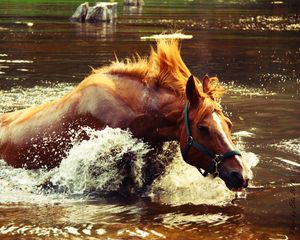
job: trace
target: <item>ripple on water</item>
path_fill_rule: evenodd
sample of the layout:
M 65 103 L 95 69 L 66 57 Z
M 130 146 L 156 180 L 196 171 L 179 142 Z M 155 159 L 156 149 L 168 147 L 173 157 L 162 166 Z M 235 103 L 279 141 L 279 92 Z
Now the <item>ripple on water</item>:
M 271 16 L 265 15 L 252 16 L 239 19 L 239 27 L 244 30 L 266 31 L 299 31 L 300 29 L 300 25 L 298 22 L 298 16 L 295 14 L 289 14 L 287 15 L 275 15 Z
M 159 218 L 163 218 L 162 223 L 166 226 L 172 228 L 181 228 L 186 225 L 189 224 L 201 224 L 205 225 L 207 224 L 211 224 L 214 226 L 220 225 L 226 223 L 233 216 L 228 216 L 224 214 L 220 213 L 212 214 L 204 214 L 196 215 L 192 214 L 176 213 L 167 213 L 157 217 Z
M 292 153 L 293 154 L 297 156 L 300 156 L 300 139 L 285 139 L 287 140 L 282 140 L 282 141 L 276 144 L 272 144 L 271 147 L 275 148 L 284 152 Z
M 58 84 L 53 84 L 46 86 L 35 86 L 31 88 L 26 88 L 18 87 L 8 90 L 0 90 L 1 101 L 0 104 L 0 112 L 6 112 L 18 110 L 34 106 L 54 100 L 70 92 L 73 88 L 72 84 L 60 83 Z
M 220 18 L 216 17 L 212 19 L 203 14 L 198 17 L 197 20 L 193 19 L 161 19 L 157 21 L 162 25 L 175 26 L 177 29 L 181 27 L 184 29 L 188 28 L 193 29 L 200 29 L 207 30 L 205 29 L 216 30 L 238 30 L 245 31 L 266 32 L 270 31 L 275 32 L 295 32 L 300 30 L 299 17 L 297 14 L 290 13 L 292 14 L 278 15 L 243 15 L 239 18 L 234 17 L 234 15 L 229 15 L 225 17 Z

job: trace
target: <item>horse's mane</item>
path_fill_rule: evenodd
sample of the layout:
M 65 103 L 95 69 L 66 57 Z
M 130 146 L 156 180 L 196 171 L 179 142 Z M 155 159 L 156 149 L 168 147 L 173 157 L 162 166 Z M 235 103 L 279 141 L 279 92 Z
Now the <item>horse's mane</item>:
M 137 54 L 131 59 L 127 58 L 124 62 L 117 59 L 109 66 L 94 70 L 94 73 L 99 73 L 103 72 L 113 74 L 124 74 L 136 77 L 147 84 L 149 86 L 159 86 L 170 89 L 177 93 L 178 95 L 183 96 L 184 94 L 186 83 L 188 78 L 191 74 L 181 57 L 180 46 L 180 41 L 177 39 L 161 39 L 157 41 L 157 49 L 151 48 L 150 57 L 142 57 Z
M 92 74 L 103 73 L 108 73 L 114 75 L 126 75 L 135 77 L 150 87 L 161 87 L 169 89 L 175 92 L 180 97 L 185 98 L 185 91 L 187 80 L 191 74 L 181 57 L 180 46 L 180 41 L 177 39 L 159 39 L 157 42 L 157 49 L 151 48 L 150 57 L 142 57 L 137 54 L 131 59 L 127 58 L 124 62 L 117 59 L 109 65 L 98 69 L 94 69 Z M 41 111 L 56 103 L 63 105 L 72 94 L 77 92 L 83 87 L 89 85 L 90 81 L 84 81 L 70 93 L 62 98 L 39 106 L 10 113 L 3 114 L 0 118 L 0 125 L 5 126 L 16 120 L 16 122 L 22 122 Z M 222 95 L 223 90 L 219 85 L 219 80 L 215 77 L 210 79 L 211 82 L 215 82 L 209 93 L 207 94 L 200 90 L 199 92 L 204 101 L 202 105 L 203 116 L 205 111 L 207 111 L 208 107 L 216 109 L 218 104 L 213 99 Z

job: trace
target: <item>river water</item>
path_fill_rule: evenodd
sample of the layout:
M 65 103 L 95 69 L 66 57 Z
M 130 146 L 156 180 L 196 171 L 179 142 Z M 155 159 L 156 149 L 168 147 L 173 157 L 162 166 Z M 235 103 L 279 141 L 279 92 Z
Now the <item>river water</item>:
M 179 30 L 194 37 L 182 42 L 182 55 L 187 65 L 196 76 L 200 77 L 207 73 L 211 76 L 217 75 L 225 85 L 228 90 L 221 102 L 234 124 L 233 138 L 243 153 L 245 160 L 252 166 L 253 178 L 248 189 L 237 195 L 227 190 L 222 181 L 203 177 L 192 167 L 185 164 L 181 158 L 176 143 L 167 143 L 159 150 L 153 150 L 146 143 L 132 137 L 129 131 L 107 128 L 101 131 L 85 129 L 91 136 L 89 141 L 75 144 L 58 168 L 37 170 L 13 169 L 0 160 L 0 239 L 299 239 L 300 205 L 300 43 L 300 6 L 298 1 L 253 0 L 169 1 L 148 0 L 143 8 L 123 7 L 120 0 L 118 7 L 118 19 L 112 23 L 86 24 L 70 23 L 68 18 L 82 1 L 12 0 L 0 0 L 0 112 L 7 112 L 32 106 L 55 99 L 68 92 L 91 71 L 90 67 L 98 67 L 109 63 L 116 55 L 120 58 L 131 56 L 134 51 L 146 56 L 153 42 L 144 41 L 139 38 L 163 32 L 173 32 Z M 146 175 L 149 166 L 156 176 Z M 147 186 L 149 179 L 155 180 Z

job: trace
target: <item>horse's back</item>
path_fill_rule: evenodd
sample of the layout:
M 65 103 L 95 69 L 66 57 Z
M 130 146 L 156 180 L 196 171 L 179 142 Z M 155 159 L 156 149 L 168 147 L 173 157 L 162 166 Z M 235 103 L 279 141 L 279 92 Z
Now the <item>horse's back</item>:
M 0 158 L 4 158 L 9 164 L 17 167 L 21 167 L 25 165 L 30 168 L 39 167 L 44 165 L 51 166 L 55 166 L 65 154 L 71 143 L 70 129 L 77 130 L 83 126 L 89 126 L 93 128 L 100 129 L 106 126 L 126 128 L 136 115 L 131 106 L 126 102 L 125 95 L 120 94 L 126 87 L 122 85 L 120 79 L 106 74 L 92 74 L 81 83 L 70 93 L 58 100 L 48 103 L 26 109 L 0 115 Z M 34 158 L 34 162 L 29 162 Z

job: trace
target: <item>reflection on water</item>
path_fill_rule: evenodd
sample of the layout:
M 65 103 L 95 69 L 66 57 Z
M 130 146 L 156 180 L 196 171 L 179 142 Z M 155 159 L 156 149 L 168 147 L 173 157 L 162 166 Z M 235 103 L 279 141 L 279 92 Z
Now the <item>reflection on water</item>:
M 126 15 L 136 15 L 140 16 L 142 15 L 143 7 L 144 6 L 123 6 L 123 14 Z
M 74 23 L 78 35 L 83 36 L 91 37 L 101 39 L 101 41 L 110 41 L 114 40 L 114 39 L 113 35 L 116 30 L 116 23 L 114 22 L 109 23 L 105 22 L 103 23 L 96 24 L 86 23 L 85 24 L 79 23 Z
M 182 56 L 192 72 L 200 78 L 207 73 L 212 76 L 217 75 L 229 90 L 222 100 L 224 110 L 234 123 L 233 138 L 243 153 L 244 158 L 253 168 L 253 178 L 246 193 L 237 196 L 225 188 L 223 183 L 217 179 L 203 179 L 196 170 L 183 162 L 174 143 L 166 144 L 161 151 L 151 152 L 146 143 L 134 139 L 125 131 L 107 129 L 102 132 L 90 132 L 95 138 L 89 142 L 75 145 L 68 158 L 60 167 L 51 171 L 43 170 L 36 171 L 10 168 L 0 161 L 0 239 L 22 238 L 47 239 L 61 238 L 84 239 L 102 238 L 119 239 L 207 239 L 227 238 L 238 239 L 298 239 L 300 175 L 299 102 L 300 77 L 299 66 L 300 43 L 298 35 L 300 30 L 299 1 L 246 0 L 228 1 L 213 0 L 171 1 L 148 0 L 143 8 L 125 7 L 118 1 L 118 20 L 112 23 L 86 24 L 71 23 L 67 20 L 81 1 L 21 1 L 1 0 L 0 7 L 0 112 L 12 111 L 35 105 L 55 99 L 67 93 L 91 71 L 90 67 L 97 67 L 107 64 L 117 56 L 121 58 L 130 56 L 136 51 L 143 55 L 148 53 L 150 42 L 141 41 L 141 37 L 180 30 L 186 35 L 193 35 L 192 39 L 182 41 Z M 118 163 L 121 159 L 143 159 L 127 166 L 134 174 L 130 175 L 135 196 L 125 195 L 123 190 L 117 195 L 103 197 L 103 190 L 109 185 L 121 189 L 119 184 L 126 176 L 117 174 L 118 168 L 105 167 L 97 161 L 99 156 Z M 145 184 L 145 175 L 139 174 L 142 167 L 154 166 L 160 174 L 158 178 L 152 176 L 153 183 Z M 105 149 L 104 144 L 113 139 L 114 144 Z M 151 158 L 150 165 L 142 162 Z M 83 154 L 90 157 L 85 161 Z

